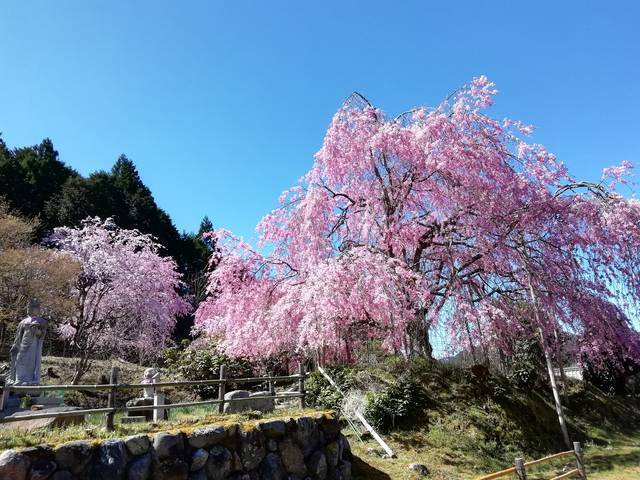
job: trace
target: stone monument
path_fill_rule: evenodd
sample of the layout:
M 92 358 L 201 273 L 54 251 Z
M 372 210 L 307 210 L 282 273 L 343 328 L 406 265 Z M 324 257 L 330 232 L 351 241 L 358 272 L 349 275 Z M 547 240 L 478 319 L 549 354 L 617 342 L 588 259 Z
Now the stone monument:
M 28 430 L 46 427 L 51 428 L 69 424 L 78 424 L 84 422 L 84 416 L 71 416 L 55 418 L 35 419 L 29 419 L 30 415 L 41 413 L 52 413 L 73 411 L 79 408 L 62 406 L 62 398 L 39 396 L 39 392 L 34 391 L 28 396 L 31 404 L 21 409 L 21 400 L 26 394 L 11 394 L 10 387 L 29 386 L 40 386 L 41 373 L 42 349 L 47 327 L 47 322 L 41 315 L 40 304 L 35 298 L 28 303 L 27 316 L 19 323 L 15 340 L 10 350 L 10 371 L 0 401 L 0 417 L 24 417 L 25 421 L 3 424 L 1 430 L 12 429 L 21 429 Z
M 132 399 L 125 404 L 129 407 L 154 406 L 154 397 L 159 396 L 164 404 L 164 394 L 157 392 L 154 385 L 160 381 L 160 372 L 154 368 L 145 368 L 141 382 L 146 387 L 143 387 L 142 397 Z M 168 419 L 168 410 L 162 409 L 151 409 L 147 410 L 132 411 L 132 415 L 128 415 L 121 417 L 121 423 L 130 423 L 148 421 L 157 421 L 161 419 Z
M 7 383 L 13 385 L 40 385 L 41 367 L 42 347 L 46 332 L 47 322 L 41 315 L 40 304 L 35 298 L 29 302 L 27 310 L 27 316 L 19 323 L 15 340 L 10 350 L 10 371 Z
M 143 388 L 143 398 L 148 399 L 153 399 L 154 397 L 155 389 L 152 385 L 155 383 L 159 382 L 160 374 L 155 368 L 146 368 L 143 374 L 142 384 L 149 384 L 150 386 Z

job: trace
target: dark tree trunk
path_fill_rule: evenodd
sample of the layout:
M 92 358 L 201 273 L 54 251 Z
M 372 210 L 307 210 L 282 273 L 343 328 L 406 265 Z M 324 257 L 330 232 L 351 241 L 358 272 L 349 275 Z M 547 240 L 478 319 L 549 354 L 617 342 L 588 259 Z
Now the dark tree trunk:
M 425 312 L 421 309 L 416 314 L 415 320 L 408 326 L 407 333 L 408 341 L 409 339 L 408 352 L 409 356 L 415 357 L 420 356 L 428 358 L 433 358 L 433 350 L 429 338 L 429 333 L 430 325 L 425 320 Z

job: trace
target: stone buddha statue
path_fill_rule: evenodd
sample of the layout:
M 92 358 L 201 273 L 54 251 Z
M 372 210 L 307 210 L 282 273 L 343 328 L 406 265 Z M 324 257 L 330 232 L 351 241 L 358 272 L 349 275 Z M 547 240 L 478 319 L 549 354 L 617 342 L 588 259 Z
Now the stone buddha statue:
M 7 382 L 16 385 L 39 385 L 41 374 L 41 360 L 43 343 L 45 336 L 47 325 L 47 321 L 41 317 L 40 303 L 34 299 L 29 302 L 27 313 L 28 316 L 19 323 L 15 340 L 10 350 L 10 360 L 11 358 L 9 378 Z

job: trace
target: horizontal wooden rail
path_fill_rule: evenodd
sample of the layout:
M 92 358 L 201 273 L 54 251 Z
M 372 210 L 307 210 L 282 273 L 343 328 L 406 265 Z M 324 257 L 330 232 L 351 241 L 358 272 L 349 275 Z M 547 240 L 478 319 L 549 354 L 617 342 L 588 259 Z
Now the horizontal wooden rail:
M 528 467 L 536 465 L 557 459 L 565 456 L 574 455 L 574 451 L 563 451 L 565 452 L 560 452 L 540 459 L 527 462 L 523 466 Z
M 550 480 L 562 480 L 578 476 L 580 475 L 580 471 L 576 468 L 563 474 L 559 476 L 554 477 Z
M 293 383 L 301 378 L 300 373 L 288 376 L 257 377 L 239 378 L 229 378 L 222 380 L 218 379 L 206 380 L 182 381 L 162 382 L 147 384 L 140 383 L 132 384 L 105 384 L 83 385 L 40 385 L 36 386 L 16 385 L 6 386 L 10 391 L 18 393 L 27 393 L 45 391 L 66 391 L 81 390 L 110 391 L 114 389 L 119 390 L 138 388 L 147 388 L 151 387 L 156 388 L 186 386 L 198 386 L 217 385 L 223 383 L 257 383 L 273 381 L 278 381 L 283 382 L 288 381 Z
M 214 399 L 210 400 L 158 405 L 138 406 L 127 407 L 103 408 L 77 410 L 65 412 L 56 412 L 37 414 L 38 413 L 13 417 L 0 418 L 0 424 L 39 419 L 54 418 L 59 418 L 97 414 L 124 412 L 146 411 L 150 410 L 183 408 L 187 407 L 207 405 L 214 405 L 222 403 L 240 403 L 249 401 L 274 399 L 291 399 L 300 398 L 305 394 L 294 392 L 290 393 L 266 396 L 258 396 L 225 400 Z
M 581 445 L 579 442 L 574 442 L 574 450 L 561 452 L 544 457 L 540 459 L 530 461 L 525 463 L 522 458 L 515 459 L 515 466 L 477 478 L 476 480 L 493 480 L 504 477 L 509 475 L 516 474 L 519 479 L 527 478 L 526 468 L 556 460 L 568 456 L 575 456 L 576 464 L 578 467 L 550 480 L 561 480 L 575 477 L 579 477 L 584 480 L 587 478 Z
M 516 472 L 516 467 L 512 467 L 507 469 L 497 472 L 480 477 L 476 480 L 492 480 L 506 476 L 512 474 Z

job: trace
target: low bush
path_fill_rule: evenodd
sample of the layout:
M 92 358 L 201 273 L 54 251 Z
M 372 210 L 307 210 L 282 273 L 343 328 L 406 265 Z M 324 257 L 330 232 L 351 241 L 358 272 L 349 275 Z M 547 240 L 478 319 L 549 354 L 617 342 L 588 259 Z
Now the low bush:
M 226 368 L 226 376 L 230 378 L 253 377 L 255 369 L 251 362 L 245 359 L 230 357 L 219 352 L 213 347 L 198 347 L 184 344 L 180 347 L 167 348 L 163 353 L 163 361 L 166 367 L 187 380 L 208 380 L 220 378 L 220 366 L 224 364 Z M 194 386 L 193 390 L 203 399 L 215 398 L 218 393 L 218 384 L 209 386 Z M 229 383 L 226 389 L 248 388 L 247 384 L 237 385 Z
M 338 412 L 342 401 L 342 397 L 332 385 L 322 376 L 318 370 L 314 370 L 305 381 L 306 403 L 311 407 L 315 408 L 332 410 Z M 347 391 L 352 385 L 352 378 L 354 371 L 346 367 L 335 367 L 326 369 L 329 375 L 343 391 Z
M 533 388 L 539 380 L 545 369 L 543 353 L 536 338 L 530 339 L 525 338 L 514 341 L 513 352 L 508 361 L 506 375 L 510 382 L 519 389 L 525 390 L 529 390 Z
M 405 429 L 412 428 L 425 423 L 426 416 L 427 396 L 423 386 L 412 380 L 401 380 L 393 383 L 380 393 L 370 395 L 365 410 L 365 416 L 373 426 L 383 432 L 387 432 L 395 428 Z

